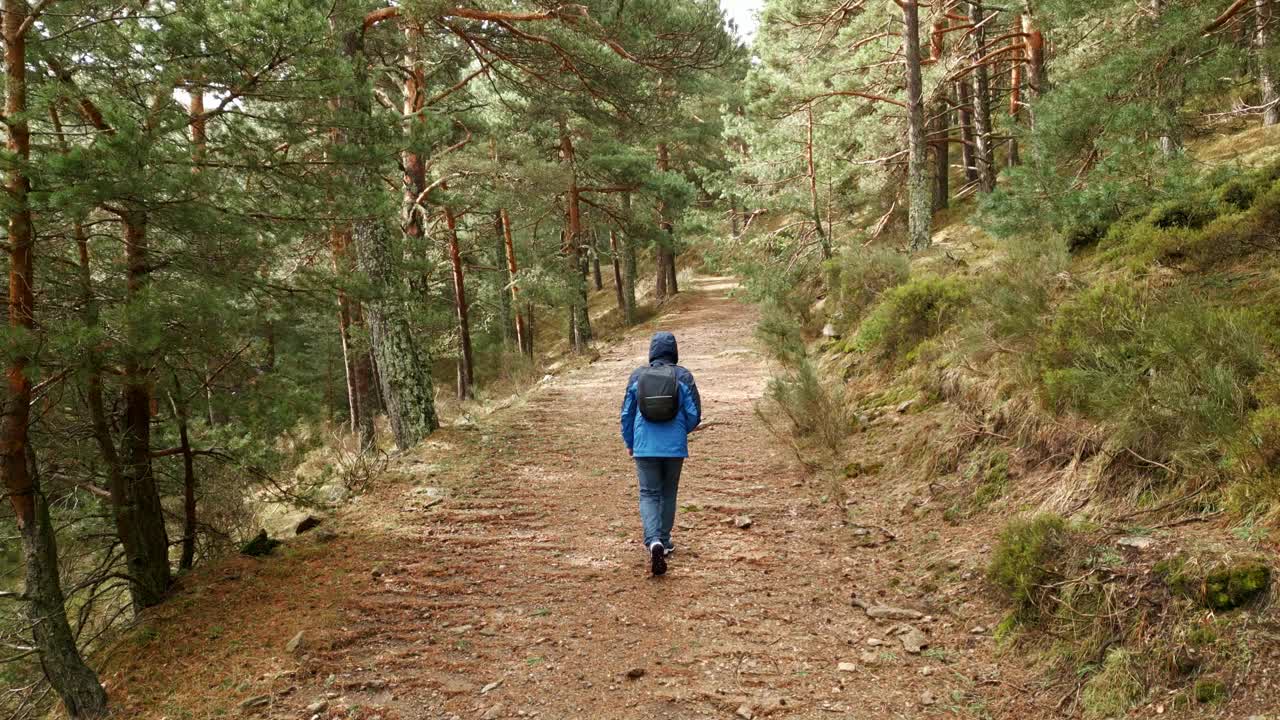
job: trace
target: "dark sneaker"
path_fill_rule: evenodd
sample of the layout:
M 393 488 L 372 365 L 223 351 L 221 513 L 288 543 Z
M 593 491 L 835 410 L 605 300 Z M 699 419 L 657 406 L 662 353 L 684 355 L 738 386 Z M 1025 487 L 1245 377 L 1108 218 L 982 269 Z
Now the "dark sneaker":
M 669 557 L 675 552 L 675 548 L 674 543 L 670 545 L 664 545 L 664 555 Z
M 651 559 L 651 574 L 654 576 L 662 576 L 667 572 L 666 551 L 663 545 L 659 542 L 654 542 L 649 548 Z

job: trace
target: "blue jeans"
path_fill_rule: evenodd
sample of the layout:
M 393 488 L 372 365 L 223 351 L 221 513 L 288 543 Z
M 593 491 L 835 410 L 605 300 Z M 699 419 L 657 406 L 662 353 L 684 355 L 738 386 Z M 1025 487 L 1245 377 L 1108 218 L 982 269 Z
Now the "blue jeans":
M 644 531 L 644 542 L 646 548 L 659 541 L 668 549 L 672 548 L 671 535 L 677 507 L 677 492 L 684 458 L 635 458 L 639 482 L 639 508 Z

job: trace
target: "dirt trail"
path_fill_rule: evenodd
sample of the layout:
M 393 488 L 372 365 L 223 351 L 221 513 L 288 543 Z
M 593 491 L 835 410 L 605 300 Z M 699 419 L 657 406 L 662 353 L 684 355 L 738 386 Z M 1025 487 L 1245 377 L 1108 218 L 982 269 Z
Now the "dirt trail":
M 859 586 L 886 564 L 905 560 L 895 548 L 854 549 L 838 510 L 823 505 L 785 444 L 772 436 L 753 412 L 769 372 L 753 345 L 754 311 L 729 297 L 729 281 L 699 278 L 681 309 L 656 323 L 679 336 L 682 362 L 696 374 L 709 427 L 695 437 L 682 484 L 671 574 L 658 580 L 644 576 L 633 470 L 618 437 L 617 410 L 626 376 L 646 355 L 649 327 L 604 352 L 597 363 L 559 378 L 485 432 L 473 465 L 482 475 L 428 511 L 413 513 L 417 543 L 399 543 L 377 562 L 382 574 L 372 593 L 348 613 L 351 636 L 331 649 L 329 685 L 345 688 L 343 704 L 377 706 L 405 718 L 496 717 L 683 719 L 694 715 L 796 717 L 908 717 L 948 713 L 952 672 L 942 652 L 908 660 L 891 622 L 869 620 L 849 602 L 852 589 L 874 600 L 878 588 Z M 750 517 L 749 528 L 737 528 L 738 516 Z
M 697 717 L 876 718 L 987 716 L 995 692 L 994 668 L 983 661 L 991 640 L 971 630 L 981 612 L 923 584 L 941 578 L 948 587 L 963 587 L 973 563 L 935 533 L 907 530 L 891 472 L 866 481 L 843 507 L 799 466 L 786 442 L 772 436 L 754 411 L 769 374 L 752 341 L 755 313 L 731 297 L 728 279 L 698 278 L 674 310 L 607 350 L 588 368 L 568 371 L 473 430 L 445 432 L 396 466 L 403 482 L 389 481 L 346 513 L 347 529 L 332 543 L 301 550 L 292 565 L 256 565 L 252 571 L 226 570 L 223 584 L 202 592 L 220 604 L 228 661 L 265 679 L 266 686 L 239 685 L 239 697 L 269 691 L 237 712 L 274 718 L 487 719 L 516 717 L 655 720 Z M 646 357 L 649 333 L 671 329 L 680 339 L 681 361 L 696 374 L 709 427 L 695 436 L 684 476 L 670 574 L 657 580 L 645 575 L 633 469 L 619 438 L 617 413 L 626 376 Z M 915 607 L 938 616 L 912 622 L 931 646 L 919 655 L 904 651 L 901 621 L 870 619 L 850 602 L 851 592 L 868 601 Z M 275 616 L 273 641 L 233 636 L 269 603 Z M 252 664 L 238 648 L 271 642 L 270 656 Z M 299 627 L 308 628 L 302 648 L 290 654 L 279 647 Z M 214 591 L 234 580 L 242 589 L 215 598 Z M 203 670 L 186 661 L 176 675 Z M 203 688 L 217 687 L 212 677 L 198 680 Z

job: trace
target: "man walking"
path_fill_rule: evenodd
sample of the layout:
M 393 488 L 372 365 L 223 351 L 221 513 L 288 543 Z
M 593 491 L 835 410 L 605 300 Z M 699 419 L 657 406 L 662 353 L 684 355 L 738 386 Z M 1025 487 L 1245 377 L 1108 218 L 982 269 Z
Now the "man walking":
M 669 332 L 658 332 L 652 337 L 649 354 L 649 365 L 632 372 L 621 409 L 621 434 L 629 453 L 635 460 L 638 475 L 640 512 L 644 533 L 644 545 L 650 557 L 650 569 L 653 576 L 665 575 L 667 567 L 666 556 L 675 550 L 671 538 L 677 504 L 677 491 L 684 459 L 688 457 L 688 436 L 699 424 L 701 417 L 700 399 L 692 373 L 678 365 L 678 348 L 675 336 Z

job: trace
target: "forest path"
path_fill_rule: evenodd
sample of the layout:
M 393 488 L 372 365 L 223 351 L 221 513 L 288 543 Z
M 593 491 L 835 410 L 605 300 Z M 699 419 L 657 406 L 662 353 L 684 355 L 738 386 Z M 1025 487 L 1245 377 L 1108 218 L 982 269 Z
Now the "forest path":
M 374 539 L 339 552 L 376 556 L 338 561 L 363 570 L 358 589 L 337 609 L 340 627 L 309 647 L 286 692 L 263 711 L 273 717 L 418 719 L 515 717 L 652 720 L 695 717 L 876 718 L 951 716 L 972 699 L 974 672 L 940 650 L 908 655 L 903 649 L 901 622 L 869 619 L 849 597 L 893 599 L 901 574 L 915 572 L 937 538 L 892 543 L 844 522 L 846 512 L 805 475 L 786 442 L 773 436 L 753 411 L 769 377 L 766 363 L 754 346 L 755 309 L 731 298 L 729 279 L 696 278 L 674 309 L 605 350 L 594 364 L 564 373 L 478 429 L 444 432 L 403 465 L 404 480 L 361 501 Z M 626 377 L 646 356 L 650 333 L 659 328 L 677 333 L 683 363 L 698 378 L 708 427 L 694 436 L 682 483 L 671 572 L 658 580 L 647 576 L 641 546 L 634 471 L 619 438 L 617 414 Z M 967 628 L 927 618 L 913 625 L 930 636 L 951 635 L 950 645 L 975 647 Z M 883 497 L 861 509 L 859 522 L 873 526 L 901 520 L 900 509 Z M 307 713 L 303 708 L 322 701 L 327 709 Z

